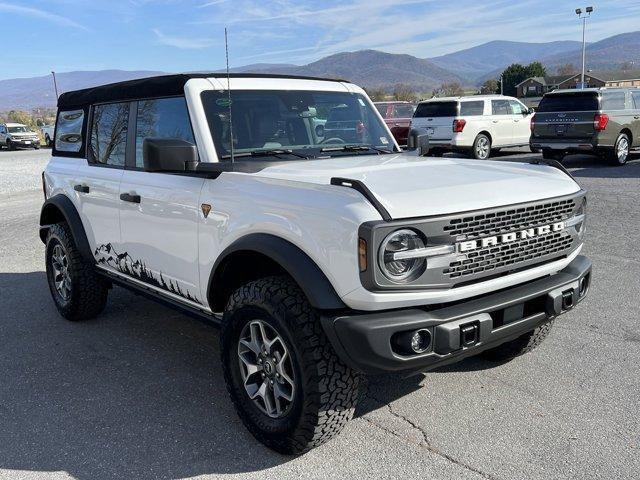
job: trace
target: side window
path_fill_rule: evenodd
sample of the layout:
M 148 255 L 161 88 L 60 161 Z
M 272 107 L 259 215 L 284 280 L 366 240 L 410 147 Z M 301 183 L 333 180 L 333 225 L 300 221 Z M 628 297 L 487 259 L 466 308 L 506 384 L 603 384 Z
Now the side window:
M 512 114 L 517 115 L 521 115 L 525 111 L 525 107 L 519 102 L 514 100 L 510 100 L 509 102 L 512 113 Z
M 484 114 L 484 101 L 464 101 L 460 103 L 460 116 L 480 116 Z
M 77 153 L 80 152 L 83 143 L 82 138 L 82 131 L 84 119 L 84 110 L 74 110 L 72 111 L 62 111 L 58 113 L 56 128 L 55 147 L 56 151 Z
M 631 94 L 633 101 L 634 105 L 632 105 L 635 109 L 640 110 L 640 91 L 632 91 Z
M 415 108 L 413 105 L 407 104 L 402 104 L 400 105 L 396 105 L 393 112 L 394 118 L 412 118 Z
M 602 99 L 602 110 L 625 110 L 625 100 L 626 96 L 625 91 L 612 91 L 608 92 L 604 91 Z
M 184 97 L 170 98 L 139 101 L 137 109 L 136 142 L 136 159 L 135 164 L 137 168 L 143 168 L 143 143 L 145 138 L 163 138 L 182 139 L 195 145 L 195 141 L 188 113 L 186 101 Z
M 491 100 L 492 108 L 492 115 L 511 115 L 512 113 L 510 105 L 508 100 Z
M 129 103 L 116 103 L 112 104 L 100 105 L 95 106 L 93 110 L 90 148 L 93 161 L 100 164 L 118 166 L 124 166 L 126 149 L 129 114 Z

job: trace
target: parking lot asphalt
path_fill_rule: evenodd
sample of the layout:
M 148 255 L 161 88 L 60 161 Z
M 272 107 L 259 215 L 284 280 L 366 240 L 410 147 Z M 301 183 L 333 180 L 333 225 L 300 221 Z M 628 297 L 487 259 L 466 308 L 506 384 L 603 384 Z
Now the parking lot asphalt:
M 391 376 L 370 378 L 354 420 L 338 438 L 302 457 L 288 457 L 274 453 L 255 441 L 240 423 L 227 396 L 219 363 L 218 330 L 119 288 L 114 288 L 104 315 L 93 321 L 76 324 L 64 321 L 55 311 L 44 276 L 43 246 L 37 236 L 39 210 L 42 203 L 39 175 L 46 163 L 49 151 L 0 151 L 0 478 L 36 479 L 63 478 L 91 479 L 214 478 L 293 478 L 574 479 L 633 479 L 640 469 L 640 255 L 637 248 L 640 229 L 640 160 L 636 159 L 623 168 L 610 167 L 584 156 L 567 157 L 565 164 L 590 195 L 585 252 L 595 264 L 590 296 L 575 310 L 558 319 L 548 339 L 537 350 L 504 365 L 473 359 L 408 379 Z M 503 159 L 534 156 L 520 150 L 500 154 Z

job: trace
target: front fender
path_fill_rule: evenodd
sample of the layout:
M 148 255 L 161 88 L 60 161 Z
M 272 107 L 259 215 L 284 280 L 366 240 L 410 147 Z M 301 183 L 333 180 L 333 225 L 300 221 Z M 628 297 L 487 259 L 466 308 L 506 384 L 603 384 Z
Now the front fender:
M 330 282 L 322 271 L 310 257 L 298 247 L 290 242 L 274 235 L 262 233 L 253 233 L 240 238 L 227 247 L 216 260 L 209 279 L 207 294 L 207 298 L 211 298 L 210 294 L 214 287 L 214 279 L 219 268 L 228 257 L 234 253 L 243 251 L 259 253 L 268 257 L 282 267 L 294 280 L 300 287 L 313 307 L 324 310 L 334 310 L 346 308 Z

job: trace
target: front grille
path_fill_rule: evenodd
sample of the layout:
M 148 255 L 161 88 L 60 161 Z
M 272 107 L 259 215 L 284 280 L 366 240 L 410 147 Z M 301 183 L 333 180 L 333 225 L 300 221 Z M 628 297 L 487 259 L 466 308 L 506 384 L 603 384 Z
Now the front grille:
M 521 207 L 516 207 L 489 213 L 466 216 L 452 219 L 443 229 L 453 238 L 464 237 L 464 239 L 474 239 L 486 236 L 490 236 L 523 230 L 530 227 L 549 224 L 567 219 L 575 207 L 575 199 L 565 199 Z
M 466 260 L 451 262 L 448 268 L 443 270 L 443 274 L 452 279 L 487 272 L 509 266 L 517 268 L 517 264 L 553 255 L 560 255 L 564 252 L 570 250 L 573 242 L 571 235 L 564 231 L 550 234 L 546 236 L 517 241 L 499 246 L 491 247 L 469 253 Z

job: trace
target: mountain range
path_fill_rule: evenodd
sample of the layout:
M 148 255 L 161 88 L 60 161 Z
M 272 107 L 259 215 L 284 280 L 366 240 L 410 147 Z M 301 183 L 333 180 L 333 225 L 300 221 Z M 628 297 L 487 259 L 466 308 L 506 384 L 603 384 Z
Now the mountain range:
M 419 91 L 426 92 L 445 82 L 457 82 L 466 87 L 476 87 L 489 78 L 496 78 L 505 67 L 513 63 L 529 63 L 536 60 L 546 65 L 549 74 L 554 74 L 559 66 L 571 63 L 578 69 L 581 64 L 581 41 L 556 41 L 544 43 L 534 43 L 503 41 L 492 41 L 481 45 L 433 58 L 424 58 L 403 54 L 394 54 L 373 50 L 337 53 L 305 65 L 269 63 L 254 64 L 230 69 L 236 73 L 273 73 L 346 79 L 363 86 L 373 88 L 388 88 L 398 83 L 406 84 Z M 617 70 L 624 62 L 636 69 L 640 64 L 640 30 L 613 36 L 587 45 L 587 68 L 594 70 Z M 55 97 L 51 75 L 31 78 L 0 80 L 0 111 L 15 109 L 29 109 L 55 106 Z M 163 74 L 158 71 L 138 71 L 105 70 L 57 73 L 58 92 L 73 90 L 107 83 Z

